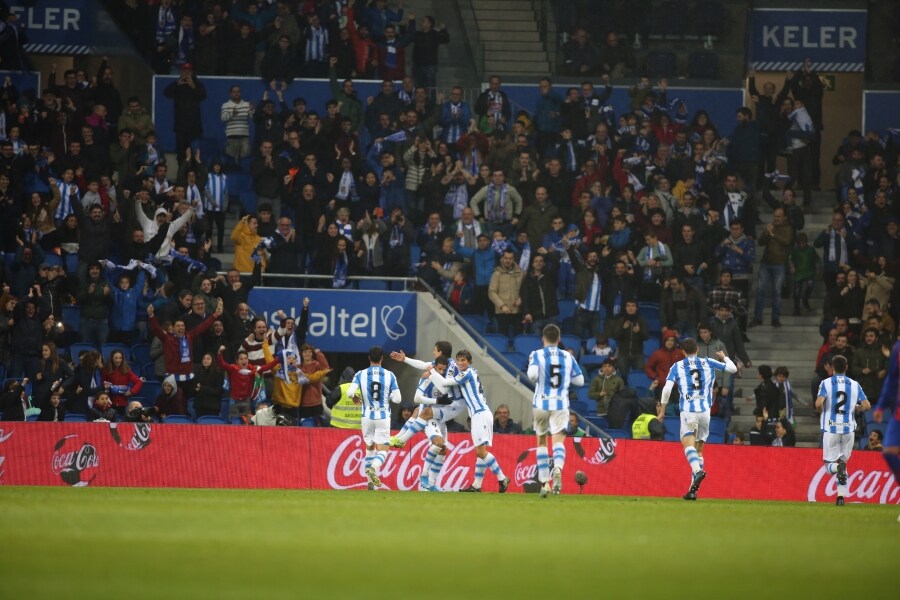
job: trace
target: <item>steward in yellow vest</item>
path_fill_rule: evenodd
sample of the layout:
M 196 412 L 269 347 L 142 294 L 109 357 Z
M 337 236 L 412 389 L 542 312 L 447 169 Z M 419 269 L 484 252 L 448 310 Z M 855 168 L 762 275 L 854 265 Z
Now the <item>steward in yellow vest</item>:
M 347 391 L 350 387 L 350 383 L 354 374 L 352 368 L 348 367 L 342 372 L 339 386 L 333 389 L 326 399 L 326 404 L 331 410 L 331 424 L 333 427 L 349 429 L 361 429 L 361 422 L 362 406 L 355 403 L 352 398 L 348 396 Z

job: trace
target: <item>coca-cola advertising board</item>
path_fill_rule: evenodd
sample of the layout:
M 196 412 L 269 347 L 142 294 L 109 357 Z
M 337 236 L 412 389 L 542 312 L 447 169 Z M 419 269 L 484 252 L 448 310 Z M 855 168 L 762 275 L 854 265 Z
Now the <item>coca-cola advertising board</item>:
M 0 423 L 0 485 L 322 489 L 366 490 L 363 469 L 365 449 L 358 432 L 334 429 L 109 423 Z M 690 484 L 690 472 L 679 443 L 568 437 L 563 493 L 574 493 L 640 496 L 681 496 Z M 711 498 L 834 502 L 837 481 L 823 467 L 820 450 L 708 445 L 703 449 L 708 475 L 702 487 L 702 497 Z M 857 451 L 848 464 L 848 502 L 900 503 L 900 491 L 879 453 Z M 493 453 L 511 482 L 510 492 L 537 492 L 534 437 L 495 435 Z M 422 436 L 416 436 L 403 450 L 392 450 L 381 472 L 385 490 L 415 491 L 428 444 Z M 444 490 L 457 490 L 472 483 L 475 463 L 474 447 L 468 434 L 450 434 L 449 449 L 438 484 Z M 496 481 L 488 473 L 483 489 L 496 491 Z M 576 484 L 575 473 L 581 471 L 587 476 L 583 487 Z

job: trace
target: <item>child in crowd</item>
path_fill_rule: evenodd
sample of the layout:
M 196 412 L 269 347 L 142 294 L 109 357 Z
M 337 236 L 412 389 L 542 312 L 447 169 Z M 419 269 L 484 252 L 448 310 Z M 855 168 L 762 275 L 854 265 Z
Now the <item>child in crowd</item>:
M 778 417 L 785 419 L 793 425 L 794 423 L 794 407 L 798 397 L 796 393 L 792 388 L 789 378 L 789 372 L 787 368 L 783 366 L 777 366 L 774 372 L 775 378 L 775 384 L 777 388 L 779 397 L 778 402 L 779 410 Z

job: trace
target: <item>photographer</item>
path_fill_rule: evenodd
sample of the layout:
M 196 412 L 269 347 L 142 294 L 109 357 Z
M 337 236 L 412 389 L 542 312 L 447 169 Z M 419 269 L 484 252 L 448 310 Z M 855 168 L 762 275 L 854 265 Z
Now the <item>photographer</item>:
M 645 319 L 638 312 L 637 300 L 631 299 L 625 302 L 624 314 L 617 318 L 609 321 L 607 335 L 617 341 L 617 360 L 620 373 L 626 381 L 629 370 L 642 370 L 644 366 L 643 342 L 649 338 L 648 326 Z
M 143 407 L 139 401 L 132 401 L 127 405 L 126 415 L 124 419 L 125 422 L 129 422 L 138 423 L 142 422 L 146 423 L 154 421 L 153 417 L 155 416 L 157 411 L 154 407 Z

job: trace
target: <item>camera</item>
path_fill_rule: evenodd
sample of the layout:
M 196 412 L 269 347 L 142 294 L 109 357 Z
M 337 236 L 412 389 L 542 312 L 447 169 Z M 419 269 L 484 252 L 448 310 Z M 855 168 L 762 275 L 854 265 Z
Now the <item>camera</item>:
M 126 421 L 131 422 L 146 422 L 151 420 L 156 414 L 156 409 L 153 407 L 136 407 L 126 413 Z

